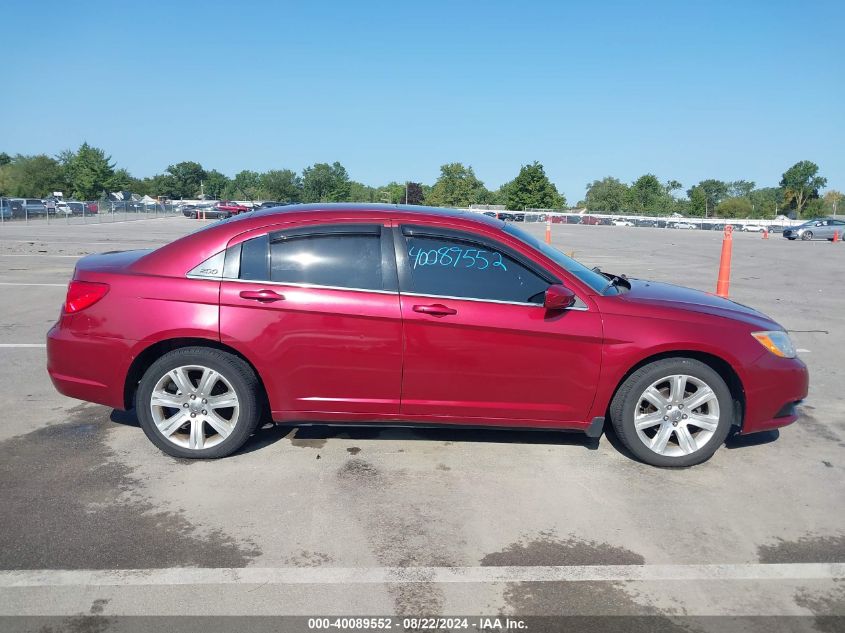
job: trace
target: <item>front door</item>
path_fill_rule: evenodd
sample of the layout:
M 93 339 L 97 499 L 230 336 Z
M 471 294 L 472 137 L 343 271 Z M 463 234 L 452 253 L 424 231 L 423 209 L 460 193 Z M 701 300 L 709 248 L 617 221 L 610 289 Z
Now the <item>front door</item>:
M 602 331 L 600 315 L 581 300 L 572 310 L 548 311 L 542 305 L 545 289 L 558 279 L 509 247 L 471 234 L 429 226 L 403 226 L 396 233 L 405 347 L 401 413 L 413 419 L 418 416 L 456 422 L 574 426 L 585 423 L 595 394 L 600 367 Z

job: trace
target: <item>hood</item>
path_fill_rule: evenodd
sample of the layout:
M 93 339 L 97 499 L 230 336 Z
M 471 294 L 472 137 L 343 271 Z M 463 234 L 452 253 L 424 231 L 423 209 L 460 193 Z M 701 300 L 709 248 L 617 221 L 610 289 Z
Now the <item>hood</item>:
M 692 311 L 739 320 L 767 329 L 780 329 L 779 325 L 766 315 L 745 305 L 705 292 L 666 283 L 635 279 L 628 279 L 632 289 L 623 295 L 625 300 L 663 306 Z

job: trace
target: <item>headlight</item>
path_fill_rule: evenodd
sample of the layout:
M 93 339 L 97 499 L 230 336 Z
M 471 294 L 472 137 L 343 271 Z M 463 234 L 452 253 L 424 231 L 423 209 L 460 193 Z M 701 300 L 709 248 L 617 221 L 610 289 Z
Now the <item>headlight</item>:
M 779 330 L 777 331 L 767 331 L 751 332 L 752 336 L 762 345 L 772 353 L 780 357 L 787 358 L 796 358 L 796 351 L 789 337 L 785 331 Z

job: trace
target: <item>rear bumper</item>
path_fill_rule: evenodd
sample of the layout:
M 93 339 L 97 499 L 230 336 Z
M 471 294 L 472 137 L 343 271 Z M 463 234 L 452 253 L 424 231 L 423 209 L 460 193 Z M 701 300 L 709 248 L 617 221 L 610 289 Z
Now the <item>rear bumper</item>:
M 124 409 L 124 383 L 131 359 L 132 341 L 76 334 L 54 324 L 47 335 L 47 371 L 56 389 L 62 394 L 73 398 L 105 405 L 117 409 Z
M 809 375 L 806 365 L 799 359 L 783 359 L 766 352 L 753 367 L 746 380 L 745 388 L 746 408 L 741 434 L 747 434 L 770 430 L 788 425 L 796 421 L 798 414 L 796 406 L 808 396 Z

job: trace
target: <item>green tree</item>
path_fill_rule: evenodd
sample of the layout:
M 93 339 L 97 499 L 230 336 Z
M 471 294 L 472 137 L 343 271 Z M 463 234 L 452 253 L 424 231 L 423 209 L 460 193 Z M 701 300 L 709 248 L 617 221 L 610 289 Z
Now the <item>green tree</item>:
M 825 207 L 823 199 L 819 198 L 812 198 L 807 201 L 804 209 L 805 217 L 812 218 L 823 217 L 825 214 Z
M 350 187 L 349 200 L 353 202 L 377 202 L 377 196 L 376 189 L 374 188 L 356 181 L 350 181 Z
M 146 195 L 153 197 L 162 197 L 173 198 L 171 190 L 172 181 L 169 175 L 161 174 L 142 179 L 142 187 L 145 191 Z
M 113 175 L 109 182 L 110 191 L 122 191 L 126 190 L 133 191 L 133 193 L 139 193 L 132 190 L 131 185 L 137 180 L 124 168 L 120 168 L 115 170 Z
M 382 187 L 379 187 L 377 191 L 376 201 L 391 204 L 404 204 L 405 192 L 405 185 L 393 181 Z
M 299 176 L 291 170 L 285 169 L 281 170 L 271 170 L 260 175 L 260 183 L 261 197 L 265 198 L 269 200 L 287 203 L 293 203 L 301 201 L 302 197 L 302 182 Z
M 770 187 L 766 188 L 755 189 L 748 194 L 748 198 L 752 204 L 752 216 L 761 218 L 768 217 L 772 218 L 776 215 L 778 211 L 783 209 L 784 205 L 784 192 L 782 188 L 778 187 Z
M 737 180 L 728 184 L 728 194 L 732 197 L 748 197 L 755 187 L 755 183 L 753 181 Z
M 69 191 L 64 168 L 57 160 L 45 155 L 27 156 L 17 155 L 10 158 L 9 162 L 0 167 L 0 194 L 9 196 L 22 197 L 44 197 L 55 191 Z
M 671 205 L 671 196 L 668 195 L 665 188 L 653 174 L 645 174 L 636 180 L 631 186 L 628 191 L 628 205 L 630 210 L 640 213 L 651 212 L 660 212 L 664 213 L 668 212 Z
M 449 163 L 441 166 L 441 174 L 426 196 L 426 202 L 432 206 L 465 208 L 473 204 L 479 204 L 483 200 L 489 199 L 490 194 L 479 179 L 475 175 L 471 166 L 465 166 L 461 163 Z
M 303 201 L 308 202 L 333 202 L 348 201 L 350 196 L 350 181 L 347 171 L 340 162 L 336 161 L 330 165 L 326 163 L 317 163 L 304 169 L 302 177 L 303 191 Z
M 0 166 L 3 166 L 8 164 L 12 162 L 12 157 L 8 154 L 5 152 L 0 152 Z
M 726 218 L 745 218 L 750 216 L 752 211 L 752 204 L 747 198 L 741 197 L 735 197 L 733 198 L 728 198 L 721 202 L 716 208 L 716 213 L 719 217 Z
M 206 173 L 206 177 L 202 184 L 202 188 L 206 197 L 213 200 L 222 198 L 225 191 L 231 180 L 227 176 L 216 170 L 212 169 Z
M 720 202 L 728 196 L 728 184 L 722 181 L 713 179 L 708 179 L 702 181 L 687 191 L 687 194 L 691 201 L 693 200 L 693 192 L 696 188 L 700 189 L 703 195 L 704 207 L 704 211 L 701 215 L 708 216 L 713 213 Z M 701 196 L 695 194 L 696 200 L 702 200 Z
M 244 200 L 254 200 L 261 197 L 261 177 L 259 173 L 251 170 L 241 170 L 229 183 L 224 192 L 225 198 Z
M 109 192 L 118 190 L 123 183 L 114 181 L 115 171 L 115 165 L 102 149 L 91 146 L 86 142 L 75 153 L 67 151 L 62 153 L 60 157 L 64 165 L 68 181 L 74 197 L 84 200 L 96 199 Z
M 616 213 L 626 209 L 629 201 L 628 194 L 629 187 L 626 184 L 615 178 L 609 176 L 600 180 L 596 180 L 589 184 L 587 188 L 584 204 L 588 210 L 601 213 Z
M 819 198 L 819 190 L 826 185 L 827 179 L 818 175 L 819 167 L 813 162 L 804 160 L 795 164 L 784 173 L 779 185 L 784 188 L 785 200 L 796 212 L 799 218 L 809 199 Z
M 703 188 L 694 185 L 688 192 L 689 202 L 687 211 L 689 215 L 697 217 L 705 217 L 708 209 L 707 197 Z
M 201 188 L 201 184 L 207 177 L 207 173 L 199 163 L 191 161 L 184 161 L 173 165 L 168 166 L 165 172 L 170 180 L 170 195 L 174 198 L 183 198 L 194 199 L 199 196 Z
M 831 189 L 825 193 L 824 198 L 823 196 L 825 212 L 834 215 L 842 211 L 842 206 L 843 194 L 837 190 Z
M 527 165 L 523 165 L 515 179 L 503 185 L 502 190 L 504 194 L 506 208 L 513 210 L 521 210 L 526 208 L 545 209 L 559 209 L 565 205 L 565 200 L 545 173 L 543 165 L 537 161 Z

